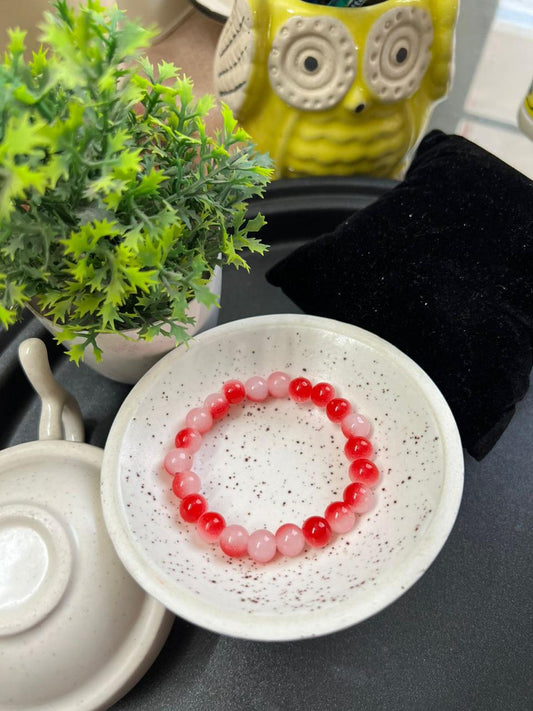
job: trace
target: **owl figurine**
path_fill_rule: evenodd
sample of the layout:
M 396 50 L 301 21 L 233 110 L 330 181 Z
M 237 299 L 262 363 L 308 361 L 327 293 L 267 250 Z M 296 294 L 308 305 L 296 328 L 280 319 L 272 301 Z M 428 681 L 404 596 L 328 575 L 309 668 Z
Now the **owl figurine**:
M 278 177 L 313 175 L 349 175 L 358 173 L 397 178 L 426 124 L 433 104 L 446 95 L 450 81 L 458 0 L 378 0 L 360 7 L 339 7 L 315 4 L 304 0 L 236 0 L 222 32 L 215 53 L 214 80 L 217 96 L 228 105 L 262 151 L 268 152 L 274 160 Z

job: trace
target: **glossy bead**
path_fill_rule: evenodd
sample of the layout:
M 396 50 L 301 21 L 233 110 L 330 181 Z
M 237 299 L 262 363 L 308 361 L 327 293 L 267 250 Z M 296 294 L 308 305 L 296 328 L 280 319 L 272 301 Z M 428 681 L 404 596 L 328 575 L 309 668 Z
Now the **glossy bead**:
M 213 393 L 206 397 L 203 405 L 208 409 L 213 419 L 216 420 L 222 418 L 229 410 L 229 404 L 226 398 L 220 393 Z
M 183 520 L 189 523 L 196 523 L 200 517 L 207 509 L 207 502 L 203 496 L 194 492 L 182 499 L 179 511 Z
M 302 377 L 298 377 L 290 381 L 288 392 L 290 398 L 297 403 L 302 403 L 308 401 L 311 395 L 312 387 L 311 382 L 306 378 Z
M 200 492 L 201 487 L 201 481 L 197 474 L 191 471 L 186 471 L 175 474 L 172 483 L 172 489 L 174 493 L 178 498 L 182 499 L 191 494 Z
M 229 404 L 237 404 L 243 401 L 245 396 L 245 390 L 244 386 L 242 382 L 238 380 L 230 380 L 225 383 L 222 388 L 222 392 Z
M 254 402 L 260 402 L 266 400 L 269 394 L 267 381 L 263 378 L 259 376 L 254 376 L 245 381 L 245 391 L 248 399 Z
M 350 460 L 354 460 L 362 458 L 369 459 L 373 454 L 373 448 L 371 442 L 367 439 L 363 437 L 354 437 L 348 439 L 344 447 L 345 456 Z
M 182 448 L 187 450 L 191 453 L 195 453 L 200 448 L 202 441 L 202 437 L 199 431 L 188 427 L 180 430 L 176 435 L 175 440 L 175 444 L 177 448 Z
M 357 459 L 350 464 L 349 471 L 349 476 L 352 481 L 362 483 L 370 487 L 374 487 L 378 483 L 380 474 L 377 466 L 370 460 L 362 458 L 363 459 Z
M 187 450 L 180 448 L 176 448 L 170 450 L 165 456 L 163 464 L 165 469 L 169 474 L 174 475 L 180 472 L 184 472 L 190 470 L 193 460 L 191 453 Z
M 249 539 L 248 533 L 245 528 L 239 525 L 231 525 L 225 527 L 220 536 L 219 543 L 221 550 L 227 555 L 233 557 L 242 557 L 247 553 L 248 537 Z
M 269 393 L 272 397 L 279 398 L 287 397 L 289 388 L 290 376 L 285 373 L 277 371 L 273 373 L 268 377 L 267 382 Z
M 248 540 L 247 548 L 249 556 L 255 561 L 259 563 L 266 563 L 273 559 L 276 553 L 276 540 L 274 534 L 266 530 L 257 530 L 250 534 Z
M 333 398 L 326 404 L 326 414 L 329 420 L 335 423 L 341 422 L 352 410 L 351 405 L 345 398 Z
M 356 517 L 354 512 L 352 512 L 345 502 L 338 501 L 330 504 L 326 509 L 325 514 L 325 518 L 333 531 L 340 534 L 348 532 L 353 529 L 356 521 Z
M 371 426 L 369 421 L 362 415 L 352 412 L 344 417 L 341 423 L 341 429 L 346 438 L 362 436 L 360 437 L 366 437 L 370 434 Z
M 212 543 L 218 541 L 221 534 L 225 527 L 225 519 L 218 513 L 211 511 L 205 511 L 199 518 L 197 522 L 197 529 L 200 536 L 205 542 Z
M 208 409 L 204 407 L 197 408 L 194 408 L 187 413 L 185 420 L 186 426 L 195 429 L 202 434 L 203 434 L 211 429 L 213 422 L 212 416 Z
M 294 557 L 299 555 L 303 550 L 305 546 L 305 539 L 302 530 L 294 524 L 288 523 L 279 527 L 275 534 L 277 549 L 283 555 L 289 557 Z
M 311 393 L 311 399 L 313 403 L 318 407 L 325 407 L 330 400 L 334 398 L 335 392 L 334 387 L 330 384 L 326 382 L 320 382 L 313 387 Z
M 321 548 L 327 545 L 331 538 L 331 529 L 329 524 L 325 518 L 318 516 L 313 516 L 305 520 L 302 526 L 303 535 L 307 543 L 312 547 Z
M 348 485 L 344 491 L 344 501 L 349 508 L 355 513 L 362 514 L 367 512 L 374 506 L 374 494 L 371 488 L 359 482 L 355 482 Z

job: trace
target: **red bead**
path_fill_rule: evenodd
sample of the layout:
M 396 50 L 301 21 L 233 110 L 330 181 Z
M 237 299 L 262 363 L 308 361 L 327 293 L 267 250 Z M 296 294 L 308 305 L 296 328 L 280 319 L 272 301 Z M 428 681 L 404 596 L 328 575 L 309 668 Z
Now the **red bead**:
M 318 407 L 325 407 L 330 400 L 334 397 L 335 391 L 332 385 L 326 382 L 320 382 L 313 387 L 311 393 L 311 399 L 313 403 Z
M 197 522 L 197 529 L 200 536 L 203 540 L 209 543 L 215 543 L 219 538 L 226 525 L 225 520 L 220 514 L 210 511 L 205 511 L 199 518 Z
M 349 471 L 349 477 L 354 482 L 359 482 L 371 487 L 375 486 L 379 480 L 379 469 L 372 461 L 363 458 L 361 459 L 357 459 L 350 464 Z
M 302 526 L 303 535 L 307 543 L 311 546 L 317 548 L 321 548 L 327 545 L 331 538 L 331 530 L 330 526 L 325 518 L 318 516 L 313 516 L 305 520 Z
M 312 385 L 310 381 L 303 377 L 299 377 L 292 380 L 289 385 L 289 397 L 294 401 L 298 403 L 302 403 L 310 399 L 312 389 Z
M 344 417 L 352 411 L 351 405 L 345 398 L 333 398 L 326 404 L 326 414 L 329 420 L 335 423 L 341 422 Z
M 194 493 L 189 495 L 182 499 L 180 506 L 180 514 L 183 520 L 189 523 L 196 523 L 200 517 L 207 509 L 207 502 L 204 497 L 199 494 Z
M 192 453 L 196 452 L 200 448 L 202 440 L 201 434 L 193 428 L 188 427 L 182 429 L 176 434 L 175 441 L 176 448 L 181 448 L 189 450 Z
M 343 498 L 346 505 L 355 513 L 362 514 L 370 510 L 374 504 L 374 492 L 370 488 L 359 482 L 350 483 L 345 489 Z
M 345 533 L 351 531 L 355 524 L 356 518 L 354 514 L 344 501 L 338 501 L 332 503 L 326 508 L 325 517 L 331 528 L 336 533 Z
M 367 459 L 371 457 L 373 453 L 373 448 L 371 442 L 367 439 L 363 437 L 354 437 L 347 440 L 344 449 L 344 453 L 349 460 L 355 460 L 363 458 Z
M 225 383 L 222 388 L 222 392 L 226 399 L 229 404 L 237 404 L 243 401 L 245 396 L 245 391 L 244 384 L 240 381 L 236 380 L 232 380 Z
M 219 419 L 226 415 L 229 410 L 229 404 L 225 396 L 219 393 L 214 393 L 206 397 L 204 403 L 205 407 L 209 410 L 213 419 Z

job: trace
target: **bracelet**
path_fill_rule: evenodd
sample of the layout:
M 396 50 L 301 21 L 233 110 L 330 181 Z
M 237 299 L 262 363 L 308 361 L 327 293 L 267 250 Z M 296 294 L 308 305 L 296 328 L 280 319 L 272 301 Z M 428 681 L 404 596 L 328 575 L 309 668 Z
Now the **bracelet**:
M 257 563 L 267 563 L 278 553 L 290 557 L 298 556 L 307 544 L 313 548 L 322 548 L 329 543 L 333 535 L 347 533 L 355 526 L 358 515 L 368 512 L 374 506 L 375 498 L 373 489 L 379 481 L 380 473 L 373 461 L 373 446 L 369 438 L 371 425 L 364 416 L 354 411 L 349 401 L 336 396 L 333 385 L 323 382 L 314 385 L 305 377 L 290 378 L 286 373 L 274 372 L 266 379 L 257 375 L 244 382 L 231 380 L 223 384 L 221 391 L 207 396 L 202 407 L 194 408 L 187 413 L 184 427 L 175 435 L 175 447 L 166 454 L 163 464 L 168 474 L 172 475 L 172 491 L 181 501 L 179 509 L 181 518 L 187 523 L 196 524 L 199 535 L 206 542 L 217 543 L 225 554 L 231 557 L 241 557 L 247 554 Z M 347 440 L 343 450 L 350 463 L 348 472 L 351 483 L 345 488 L 342 501 L 335 501 L 327 507 L 323 516 L 312 516 L 306 519 L 300 527 L 293 523 L 280 525 L 275 534 L 267 530 L 258 530 L 249 534 L 245 527 L 235 524 L 227 525 L 222 514 L 209 510 L 205 497 L 200 494 L 201 480 L 193 470 L 193 456 L 201 447 L 203 435 L 211 429 L 215 421 L 225 417 L 231 406 L 241 403 L 246 399 L 255 402 L 264 402 L 268 397 L 289 399 L 299 404 L 309 402 L 324 410 L 328 419 L 339 426 Z

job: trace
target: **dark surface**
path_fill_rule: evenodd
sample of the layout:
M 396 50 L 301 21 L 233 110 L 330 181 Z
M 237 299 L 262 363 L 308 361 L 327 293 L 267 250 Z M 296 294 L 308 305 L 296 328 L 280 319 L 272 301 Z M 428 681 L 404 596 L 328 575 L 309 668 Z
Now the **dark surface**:
M 177 619 L 168 640 L 156 662 L 137 686 L 114 707 L 118 711 L 139 711 L 147 709 L 191 711 L 271 711 L 360 710 L 524 711 L 533 707 L 531 672 L 533 656 L 531 581 L 533 541 L 532 530 L 533 393 L 529 392 L 499 442 L 481 464 L 465 455 L 465 490 L 457 522 L 444 548 L 430 569 L 402 598 L 374 617 L 345 631 L 317 639 L 288 643 L 260 643 L 233 639 L 214 634 Z M 270 223 L 262 238 L 273 246 L 266 258 L 251 258 L 252 273 L 227 270 L 224 274 L 220 322 L 267 313 L 295 312 L 295 306 L 263 277 L 267 269 L 292 250 L 299 241 L 331 228 L 354 209 L 362 207 L 383 191 L 387 184 L 342 179 L 337 186 L 338 201 L 313 182 L 298 188 L 296 182 L 287 191 L 278 183 L 261 206 Z M 28 319 L 21 328 L 0 335 L 1 446 L 34 439 L 37 435 L 39 406 L 16 361 L 16 347 L 24 337 L 45 335 L 33 319 Z M 113 383 L 83 366 L 77 369 L 46 336 L 55 375 L 78 399 L 87 427 L 87 441 L 103 447 L 109 425 L 130 387 Z M 282 198 L 285 202 L 283 212 L 275 209 Z

